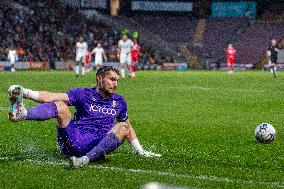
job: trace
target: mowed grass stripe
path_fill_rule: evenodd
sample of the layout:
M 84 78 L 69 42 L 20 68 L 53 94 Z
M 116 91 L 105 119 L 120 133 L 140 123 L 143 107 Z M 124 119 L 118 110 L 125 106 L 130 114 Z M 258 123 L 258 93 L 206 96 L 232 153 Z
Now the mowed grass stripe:
M 127 98 L 130 119 L 137 132 L 141 142 L 145 148 L 163 154 L 162 160 L 139 158 L 132 154 L 129 146 L 125 144 L 116 152 L 108 157 L 109 161 L 105 162 L 101 165 L 95 164 L 72 173 L 76 177 L 93 182 L 88 182 L 90 187 L 98 188 L 132 188 L 148 181 L 152 174 L 144 173 L 139 174 L 128 172 L 122 177 L 124 170 L 130 170 L 155 171 L 154 181 L 162 182 L 179 185 L 185 185 L 200 188 L 281 188 L 284 181 L 284 164 L 283 153 L 284 129 L 283 124 L 284 90 L 284 74 L 280 72 L 278 78 L 273 78 L 269 72 L 236 72 L 233 76 L 223 72 L 213 71 L 205 72 L 201 71 L 193 72 L 156 72 L 147 71 L 139 73 L 137 78 L 121 80 L 119 84 L 118 92 Z M 57 148 L 55 122 L 54 120 L 39 122 L 28 121 L 17 123 L 12 123 L 7 120 L 8 101 L 7 92 L 9 85 L 19 83 L 28 88 L 58 92 L 64 92 L 75 87 L 95 87 L 95 80 L 94 73 L 82 77 L 76 78 L 72 72 L 19 72 L 14 74 L 6 73 L 0 73 L 0 107 L 4 107 L 0 112 L 0 157 L 13 156 L 19 157 L 19 161 L 11 161 L 1 160 L 0 165 L 4 168 L 0 172 L 0 187 L 7 175 L 15 175 L 14 172 L 18 172 L 17 177 L 27 184 L 15 186 L 26 186 L 31 183 L 31 175 L 22 173 L 22 169 L 28 171 L 35 176 L 34 181 L 43 182 L 41 175 L 47 170 L 53 174 L 45 182 L 52 181 L 59 173 L 63 180 L 57 182 L 58 186 L 65 187 L 69 186 L 66 181 L 72 186 L 76 186 L 76 178 L 69 179 L 69 171 L 57 166 L 35 163 L 35 169 L 28 170 L 34 163 L 25 162 L 26 159 L 37 160 L 44 153 L 44 158 L 52 162 L 58 162 L 62 159 Z M 256 142 L 254 138 L 254 129 L 261 121 L 270 123 L 276 128 L 277 134 L 276 141 L 268 145 L 263 145 Z M 88 175 L 81 177 L 83 173 L 99 172 L 98 166 L 124 169 L 120 171 L 110 170 L 103 173 L 105 177 L 94 180 Z M 171 174 L 193 176 L 193 179 L 158 175 L 157 172 Z M 229 179 L 233 182 L 196 179 L 200 175 L 210 178 Z M 34 106 L 34 102 L 25 100 L 26 107 Z
M 277 187 L 284 188 L 284 183 L 274 182 L 259 182 L 235 179 L 226 178 L 222 178 L 214 176 L 201 175 L 197 176 L 191 175 L 182 174 L 178 174 L 167 172 L 158 171 L 152 170 L 132 169 L 127 169 L 120 167 L 110 167 L 99 165 L 90 165 L 87 167 L 108 171 L 121 172 L 126 173 L 145 174 L 169 177 L 183 178 L 188 179 L 200 180 L 209 181 L 223 182 L 230 183 L 243 184 L 252 185 L 250 184 L 257 185 L 264 185 L 273 186 Z M 28 163 L 32 163 L 42 165 L 62 166 L 66 167 L 70 165 L 66 162 L 45 161 L 29 159 L 26 159 L 22 162 Z M 0 157 L 0 160 L 11 161 L 16 159 L 12 157 Z

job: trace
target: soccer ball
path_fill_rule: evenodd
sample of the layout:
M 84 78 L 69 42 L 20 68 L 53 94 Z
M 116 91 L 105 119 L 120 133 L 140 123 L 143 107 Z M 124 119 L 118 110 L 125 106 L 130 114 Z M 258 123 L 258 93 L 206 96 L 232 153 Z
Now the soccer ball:
M 256 140 L 260 142 L 261 143 L 270 143 L 275 140 L 276 135 L 276 131 L 272 125 L 268 123 L 262 123 L 256 127 L 255 132 L 255 136 Z

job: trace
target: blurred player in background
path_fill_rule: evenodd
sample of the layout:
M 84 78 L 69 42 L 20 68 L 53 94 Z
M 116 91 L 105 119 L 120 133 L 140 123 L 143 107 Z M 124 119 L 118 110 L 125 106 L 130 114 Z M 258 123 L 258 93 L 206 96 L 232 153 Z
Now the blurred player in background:
M 135 37 L 134 40 L 134 44 L 132 48 L 131 55 L 131 59 L 132 63 L 131 64 L 129 67 L 130 73 L 130 77 L 136 77 L 136 72 L 138 68 L 138 56 L 140 52 L 140 44 L 139 46 L 138 41 Z
M 85 75 L 85 69 L 84 65 L 85 61 L 85 56 L 88 50 L 88 46 L 86 42 L 84 40 L 82 36 L 79 36 L 78 42 L 76 44 L 76 62 L 75 71 L 77 78 L 79 75 L 80 67 L 81 69 L 82 75 Z
M 10 107 L 9 118 L 11 121 L 32 120 L 41 121 L 56 118 L 58 123 L 57 127 L 58 141 L 62 154 L 70 159 L 70 167 L 80 167 L 93 161 L 103 159 L 105 155 L 115 150 L 127 139 L 136 154 L 145 157 L 160 157 L 161 155 L 150 152 L 143 149 L 139 142 L 135 132 L 129 120 L 127 110 L 127 103 L 123 97 L 115 93 L 119 78 L 119 71 L 110 66 L 104 66 L 96 71 L 96 82 L 97 84 L 95 88 L 78 88 L 70 90 L 65 93 L 53 93 L 45 91 L 34 91 L 24 88 L 19 85 L 14 85 L 10 86 L 8 93 L 10 101 Z M 26 109 L 23 103 L 23 98 L 30 99 L 39 103 L 36 106 Z M 68 106 L 74 106 L 76 110 L 73 119 Z
M 8 56 L 7 58 L 10 63 L 11 67 L 11 72 L 15 72 L 16 71 L 15 68 L 15 64 L 18 59 L 18 56 L 16 51 L 15 48 L 10 48 L 8 51 Z
M 122 78 L 125 78 L 125 71 L 127 70 L 127 66 L 130 66 L 132 62 L 131 59 L 131 51 L 134 44 L 132 40 L 127 38 L 129 37 L 125 34 L 123 34 L 121 40 L 119 40 L 118 45 L 118 55 L 117 55 L 120 61 L 120 73 Z
M 92 50 L 91 54 L 95 54 L 95 62 L 94 60 L 96 69 L 97 71 L 102 65 L 103 67 L 103 57 L 105 61 L 107 61 L 107 57 L 103 48 L 100 42 L 98 42 L 96 47 Z
M 276 77 L 277 69 L 277 62 L 278 58 L 279 46 L 277 43 L 276 39 L 273 38 L 271 41 L 271 44 L 269 45 L 267 53 L 270 58 L 269 62 L 270 70 L 274 77 Z
M 229 44 L 226 50 L 227 62 L 227 66 L 228 72 L 229 74 L 233 74 L 234 65 L 235 61 L 236 51 L 232 44 Z
M 85 65 L 84 63 L 85 70 L 86 72 L 90 72 L 91 62 L 91 60 L 92 56 L 90 51 L 88 50 L 85 55 Z

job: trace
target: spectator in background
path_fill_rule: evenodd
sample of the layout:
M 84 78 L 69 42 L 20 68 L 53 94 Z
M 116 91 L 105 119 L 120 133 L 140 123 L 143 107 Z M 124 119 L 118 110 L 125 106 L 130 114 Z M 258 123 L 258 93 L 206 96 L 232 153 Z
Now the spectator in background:
M 227 62 L 227 66 L 228 72 L 229 74 L 233 74 L 233 70 L 235 61 L 236 51 L 232 44 L 229 44 L 226 50 Z
M 117 58 L 118 50 L 116 49 L 118 49 L 117 45 L 113 43 L 110 47 L 108 53 L 109 57 L 109 61 L 113 62 L 119 60 Z
M 49 67 L 54 70 L 56 69 L 55 66 L 55 56 L 54 51 L 50 48 L 49 47 L 48 54 L 48 59 Z
M 271 43 L 268 48 L 268 52 L 267 53 L 270 58 L 269 62 L 270 68 L 270 70 L 274 77 L 276 77 L 277 69 L 277 62 L 279 49 L 279 45 L 277 43 L 276 39 L 273 38 L 271 41 Z
M 149 65 L 149 69 L 151 70 L 155 70 L 157 65 L 157 60 L 155 58 L 154 53 L 151 53 L 148 58 Z

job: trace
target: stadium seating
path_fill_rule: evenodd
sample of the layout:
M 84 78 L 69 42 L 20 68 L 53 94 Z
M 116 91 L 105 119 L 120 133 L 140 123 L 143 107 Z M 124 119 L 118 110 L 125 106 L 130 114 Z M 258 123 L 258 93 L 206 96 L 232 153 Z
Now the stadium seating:
M 93 48 L 98 40 L 100 40 L 105 48 L 109 61 L 118 61 L 116 56 L 117 52 L 117 43 L 120 38 L 120 32 L 117 30 L 98 22 L 94 19 L 88 19 L 76 9 L 66 6 L 59 1 L 45 0 L 38 1 L 24 0 L 19 0 L 14 3 L 10 2 L 6 4 L 1 4 L 0 9 L 0 22 L 2 26 L 0 29 L 1 38 L 0 53 L 0 61 L 7 60 L 7 47 L 15 47 L 21 51 L 20 60 L 25 61 L 44 61 L 48 60 L 59 61 L 63 61 L 74 60 L 74 56 L 76 38 L 80 33 L 87 40 L 89 47 Z M 149 58 L 153 53 L 150 47 L 142 48 L 141 59 L 140 63 L 147 62 Z M 155 60 L 162 63 L 165 60 Z M 133 28 L 137 27 L 134 23 Z M 162 57 L 161 55 L 157 57 Z
M 171 15 L 150 15 L 145 14 L 141 15 L 137 14 L 139 15 L 134 15 L 132 18 L 149 29 L 151 31 L 159 35 L 169 42 L 187 42 L 192 41 L 192 38 L 197 24 L 197 20 L 191 18 L 186 16 Z M 165 16 L 168 18 L 166 19 L 165 20 Z
M 274 3 L 270 4 L 270 6 L 265 11 L 262 16 L 262 20 L 263 19 L 267 21 L 273 22 L 277 22 L 282 20 L 283 22 L 284 16 L 284 3 L 282 2 L 277 2 L 279 3 Z
M 250 63 L 255 64 L 259 62 L 263 56 L 267 49 L 271 39 L 275 38 L 280 41 L 283 37 L 284 25 L 282 24 L 272 23 L 268 23 L 259 21 L 254 25 L 247 30 L 247 32 L 242 35 L 241 38 L 235 45 L 236 48 L 238 53 L 236 58 L 236 62 L 239 64 L 246 64 Z
M 206 29 L 204 34 L 204 38 L 203 45 L 204 51 L 212 51 L 218 49 L 222 49 L 222 50 L 229 44 L 227 43 L 231 43 L 233 38 L 237 32 L 239 28 L 243 28 L 246 27 L 247 22 L 243 19 L 239 18 L 211 18 L 207 20 Z
M 7 1 L 7 4 L 0 4 L 0 60 L 6 60 L 7 56 L 7 48 L 14 46 L 21 50 L 20 59 L 24 61 L 39 61 L 51 59 L 58 61 L 74 60 L 74 45 L 79 34 L 83 34 L 90 47 L 94 47 L 95 43 L 100 39 L 109 56 L 109 60 L 116 61 L 116 44 L 119 39 L 119 28 L 115 29 L 93 20 L 89 20 L 76 9 L 67 6 L 60 3 L 60 1 L 44 0 L 37 1 L 27 0 L 18 0 L 13 2 Z M 225 49 L 228 43 L 233 43 L 237 51 L 237 58 L 236 63 L 241 64 L 256 64 L 261 60 L 269 42 L 272 37 L 280 41 L 283 37 L 284 25 L 280 23 L 275 23 L 259 21 L 250 26 L 245 18 L 208 18 L 204 20 L 202 34 L 204 36 L 199 36 L 198 46 L 193 45 L 193 41 L 198 24 L 198 20 L 189 15 L 188 16 L 171 14 L 140 14 L 134 14 L 131 18 L 124 16 L 120 16 L 111 18 L 116 22 L 122 26 L 124 22 L 130 27 L 136 29 L 145 33 L 152 45 L 156 43 L 156 47 L 163 46 L 166 52 L 175 51 L 173 54 L 180 56 L 181 52 L 177 50 L 186 46 L 192 55 L 204 60 L 210 58 L 215 58 L 214 61 L 225 62 Z M 150 59 L 160 59 L 153 61 L 161 63 L 173 58 L 167 56 L 172 54 L 161 55 L 159 51 L 155 51 L 147 46 L 140 55 L 142 64 L 149 64 Z
M 179 46 L 182 44 L 186 44 L 190 50 L 192 52 L 201 58 L 205 57 L 216 56 L 223 56 L 226 47 L 230 42 L 234 42 L 236 36 L 240 29 L 242 30 L 248 26 L 247 20 L 243 18 L 210 18 L 206 19 L 205 30 L 203 34 L 203 41 L 201 42 L 202 46 L 193 46 L 193 39 L 195 32 L 197 26 L 198 20 L 186 16 L 172 15 L 166 15 L 168 19 L 164 19 L 164 15 L 156 15 L 139 14 L 132 17 L 138 22 L 146 27 L 153 32 L 164 38 L 168 42 L 174 44 L 175 46 Z

